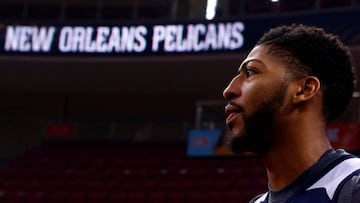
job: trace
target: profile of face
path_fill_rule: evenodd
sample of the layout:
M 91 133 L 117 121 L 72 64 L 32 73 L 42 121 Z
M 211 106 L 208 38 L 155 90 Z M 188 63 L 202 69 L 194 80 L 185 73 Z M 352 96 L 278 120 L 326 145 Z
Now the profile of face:
M 286 105 L 286 94 L 289 84 L 286 78 L 286 68 L 284 64 L 273 56 L 269 54 L 269 46 L 265 45 L 260 45 L 253 48 L 246 58 L 239 67 L 238 73 L 224 90 L 223 95 L 229 104 L 225 107 L 226 119 L 226 123 L 232 134 L 229 145 L 230 149 L 235 153 L 248 152 L 253 152 L 259 154 L 263 154 L 271 148 L 276 140 L 273 133 L 274 127 L 274 122 L 279 116 Z

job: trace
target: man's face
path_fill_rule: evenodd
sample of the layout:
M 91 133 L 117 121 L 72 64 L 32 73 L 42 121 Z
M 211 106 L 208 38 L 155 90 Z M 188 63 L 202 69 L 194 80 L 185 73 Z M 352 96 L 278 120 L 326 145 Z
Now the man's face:
M 285 102 L 286 93 L 288 84 L 286 80 L 286 70 L 284 64 L 272 56 L 268 54 L 268 46 L 261 45 L 254 48 L 240 66 L 238 73 L 232 80 L 223 93 L 225 98 L 229 102 L 225 109 L 227 117 L 225 122 L 233 134 L 230 140 L 230 148 L 237 153 L 249 151 L 261 154 L 265 153 L 270 148 L 275 139 L 270 131 L 274 128 L 273 124 Z

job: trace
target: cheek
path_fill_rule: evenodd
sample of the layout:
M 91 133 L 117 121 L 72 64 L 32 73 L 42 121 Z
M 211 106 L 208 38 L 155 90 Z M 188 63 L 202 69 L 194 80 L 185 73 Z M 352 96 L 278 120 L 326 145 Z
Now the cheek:
M 269 83 L 271 82 L 265 83 L 266 82 L 262 83 L 244 85 L 243 88 L 243 95 L 242 99 L 246 114 L 249 115 L 253 114 L 261 105 L 267 102 L 273 98 L 275 93 L 280 90 L 281 86 L 281 84 L 275 82 Z
M 252 107 L 256 107 L 268 98 L 269 98 L 270 94 L 270 89 L 268 85 L 264 85 L 258 84 L 254 85 L 250 84 L 243 87 L 243 101 L 247 112 L 250 113 L 249 111 Z

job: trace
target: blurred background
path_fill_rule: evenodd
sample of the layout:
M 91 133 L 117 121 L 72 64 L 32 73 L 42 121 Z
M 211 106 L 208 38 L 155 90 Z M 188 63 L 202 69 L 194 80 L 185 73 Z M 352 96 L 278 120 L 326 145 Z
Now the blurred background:
M 284 24 L 301 23 L 323 27 L 327 31 L 338 35 L 351 50 L 357 68 L 360 63 L 360 0 L 352 0 L 145 0 L 0 0 L 0 202 L 7 202 L 213 202 L 246 202 L 255 195 L 266 190 L 266 174 L 260 161 L 254 157 L 234 155 L 224 149 L 223 143 L 228 133 L 224 124 L 224 102 L 222 92 L 234 75 L 243 58 L 262 34 L 271 27 Z M 344 148 L 358 155 L 360 150 L 359 129 L 360 115 L 358 86 L 352 102 L 345 114 L 329 126 L 328 136 L 335 148 Z

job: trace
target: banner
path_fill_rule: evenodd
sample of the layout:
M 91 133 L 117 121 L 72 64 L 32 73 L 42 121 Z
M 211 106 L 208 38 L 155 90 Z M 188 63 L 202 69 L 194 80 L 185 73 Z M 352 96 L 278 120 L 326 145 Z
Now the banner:
M 93 54 L 108 55 L 124 55 L 185 53 L 191 53 L 232 51 L 241 49 L 244 42 L 244 38 L 242 33 L 244 30 L 244 24 L 238 20 L 233 22 L 182 24 L 150 25 L 68 25 L 64 26 L 44 25 L 6 25 L 0 28 L 2 53 L 50 54 L 61 55 Z
M 217 143 L 220 136 L 221 130 L 193 130 L 189 132 L 188 140 L 187 153 L 188 156 L 214 156 L 214 149 Z
M 198 156 L 205 157 L 223 157 L 234 156 L 235 154 L 229 149 L 228 144 L 229 137 L 231 136 L 231 132 L 228 130 L 223 130 L 218 129 L 214 130 L 194 130 L 190 131 L 188 139 L 187 154 L 189 156 L 199 157 Z
M 253 18 L 239 18 L 220 21 L 197 21 L 150 23 L 117 24 L 113 23 L 76 24 L 72 23 L 57 24 L 25 23 L 0 22 L 0 55 L 47 55 L 60 56 L 64 55 L 87 56 L 128 56 L 151 55 L 198 54 L 227 53 L 246 52 L 253 47 L 259 38 L 269 29 L 279 25 L 302 24 L 322 27 L 328 32 L 338 35 L 345 44 L 360 44 L 358 36 L 360 32 L 360 23 L 356 19 L 360 19 L 360 8 L 333 11 L 309 12 L 302 14 L 275 15 Z

